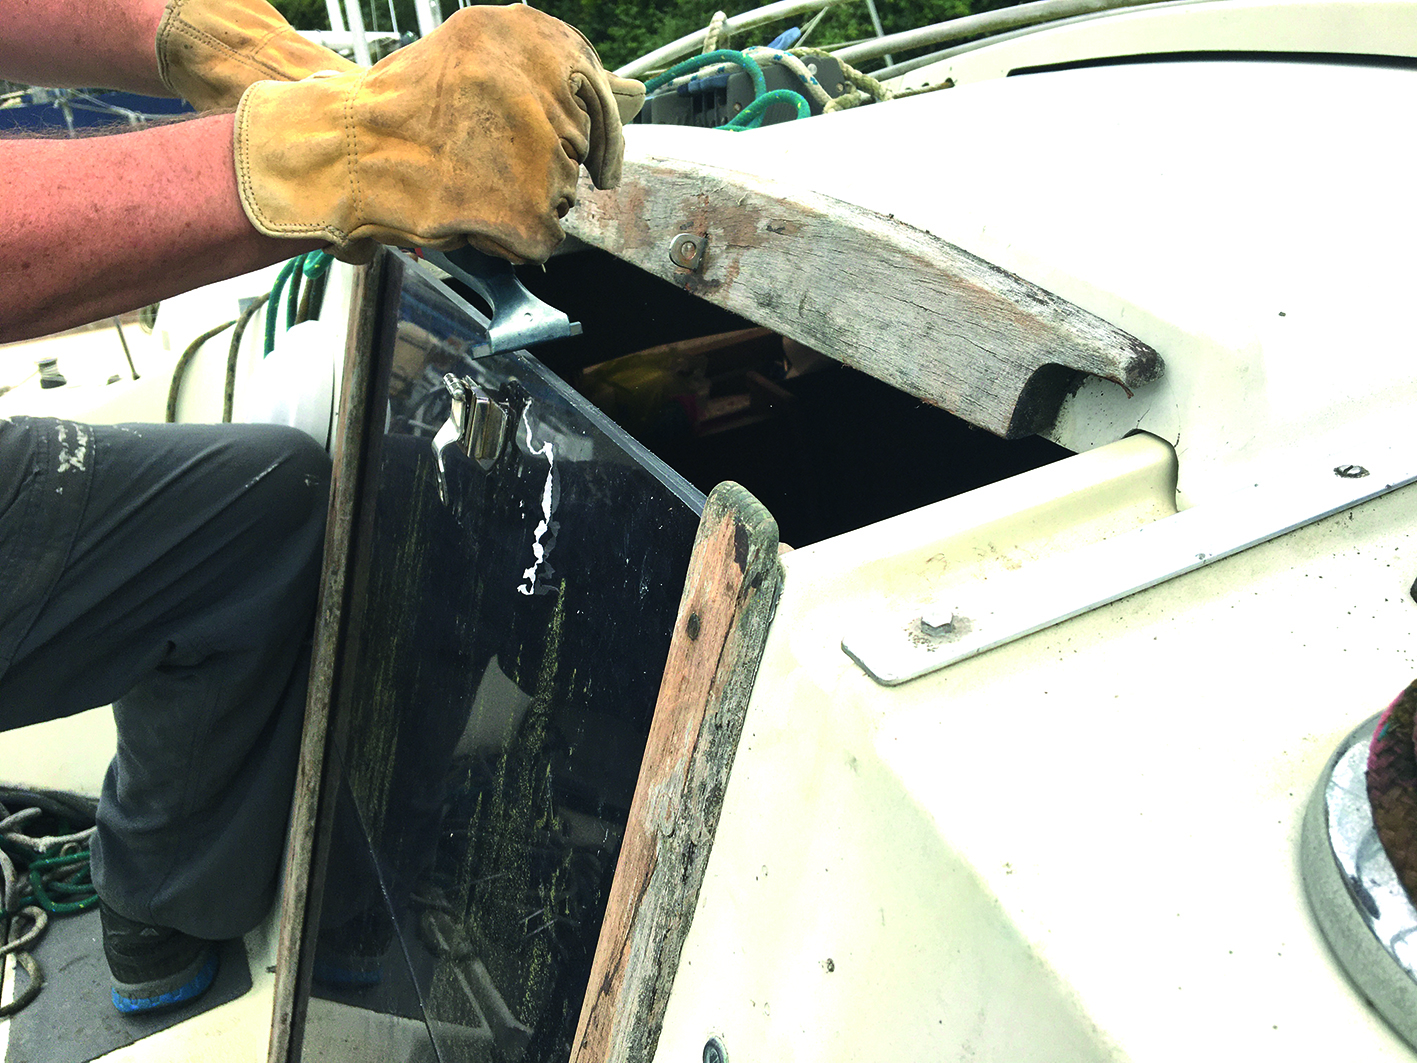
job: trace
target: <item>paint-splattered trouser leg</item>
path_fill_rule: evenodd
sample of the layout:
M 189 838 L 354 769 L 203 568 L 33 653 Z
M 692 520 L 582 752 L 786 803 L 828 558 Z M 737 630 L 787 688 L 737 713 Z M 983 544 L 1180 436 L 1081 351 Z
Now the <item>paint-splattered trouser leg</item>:
M 94 858 L 95 881 L 104 900 L 123 915 L 212 939 L 237 936 L 260 922 L 271 902 L 290 806 L 308 670 L 308 644 L 319 577 L 329 469 L 324 451 L 300 432 L 273 426 L 163 426 L 88 427 L 87 497 L 76 527 L 49 530 L 72 544 L 0 683 L 0 726 L 17 726 L 113 702 L 119 746 L 103 785 Z M 26 491 L 52 491 L 61 476 L 44 469 Z M 4 512 L 0 509 L 0 551 L 4 551 Z

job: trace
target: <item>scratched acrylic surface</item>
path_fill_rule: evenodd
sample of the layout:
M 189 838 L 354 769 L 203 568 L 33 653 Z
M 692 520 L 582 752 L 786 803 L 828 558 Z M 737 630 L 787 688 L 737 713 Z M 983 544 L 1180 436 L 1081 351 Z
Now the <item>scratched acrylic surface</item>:
M 567 1060 L 704 497 L 636 445 L 528 355 L 499 356 L 474 362 L 462 353 L 481 329 L 418 270 L 404 276 L 377 479 L 365 496 L 350 615 L 353 681 L 336 694 L 333 756 L 343 769 L 322 906 L 306 1058 L 324 1058 L 337 1044 L 312 1044 L 333 1028 L 313 1016 L 344 1015 L 363 1041 L 388 1037 L 364 1058 L 512 1061 Z M 447 372 L 471 376 L 505 405 L 509 415 L 502 455 L 485 471 L 454 448 L 445 459 L 449 503 L 440 502 L 431 438 L 449 414 Z

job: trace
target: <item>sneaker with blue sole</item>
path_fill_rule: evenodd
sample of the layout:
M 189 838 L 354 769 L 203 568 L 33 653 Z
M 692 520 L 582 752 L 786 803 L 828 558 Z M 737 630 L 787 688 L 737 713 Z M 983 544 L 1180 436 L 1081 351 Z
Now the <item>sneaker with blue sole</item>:
M 99 902 L 105 956 L 113 977 L 112 1002 L 119 1012 L 127 1014 L 145 1014 L 180 1005 L 197 998 L 213 985 L 219 964 L 218 944 L 174 930 L 128 919 Z
M 357 914 L 345 923 L 319 930 L 312 974 L 315 981 L 337 990 L 360 990 L 379 985 L 383 978 L 383 960 L 394 937 L 392 923 L 382 907 L 376 904 Z

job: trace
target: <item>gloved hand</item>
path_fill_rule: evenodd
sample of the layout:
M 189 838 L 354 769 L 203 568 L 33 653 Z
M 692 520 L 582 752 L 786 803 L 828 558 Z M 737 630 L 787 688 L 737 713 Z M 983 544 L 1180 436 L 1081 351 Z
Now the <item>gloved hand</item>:
M 235 107 L 247 87 L 261 80 L 298 81 L 320 70 L 355 71 L 359 66 L 300 36 L 266 0 L 168 0 L 156 37 L 158 71 L 164 86 L 200 110 Z
M 636 115 L 643 101 L 643 85 L 608 75 L 590 43 L 575 29 L 526 5 L 472 6 L 460 10 L 428 37 L 393 53 L 368 70 L 285 83 L 260 82 L 246 92 L 237 111 L 235 149 L 241 199 L 252 225 L 269 236 L 327 239 L 345 261 L 366 261 L 374 249 L 366 241 L 449 250 L 468 244 L 514 262 L 544 261 L 565 236 L 558 221 L 574 205 L 580 164 L 584 163 L 597 187 L 610 188 L 619 182 L 623 153 L 622 122 Z

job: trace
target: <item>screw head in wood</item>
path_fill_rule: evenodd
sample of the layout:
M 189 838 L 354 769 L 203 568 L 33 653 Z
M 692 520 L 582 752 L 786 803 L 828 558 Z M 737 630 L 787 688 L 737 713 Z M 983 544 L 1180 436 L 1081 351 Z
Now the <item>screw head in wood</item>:
M 707 238 L 693 233 L 680 233 L 670 242 L 669 257 L 675 265 L 688 269 L 696 269 L 702 261 Z
M 703 1052 L 703 1063 L 727 1063 L 728 1059 L 726 1049 L 719 1037 L 712 1037 L 706 1042 Z

